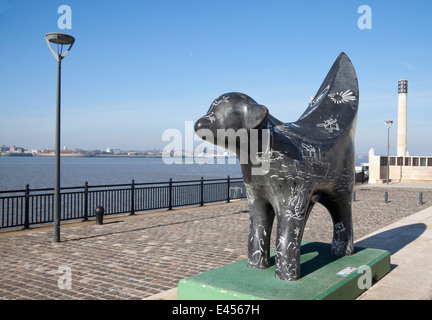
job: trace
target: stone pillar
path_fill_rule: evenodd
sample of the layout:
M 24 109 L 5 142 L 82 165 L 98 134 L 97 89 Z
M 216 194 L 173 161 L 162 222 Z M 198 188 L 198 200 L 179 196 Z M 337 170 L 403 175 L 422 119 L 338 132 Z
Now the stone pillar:
M 407 100 L 408 80 L 399 80 L 398 85 L 398 114 L 397 137 L 397 156 L 402 156 L 402 157 L 406 156 L 407 150 Z

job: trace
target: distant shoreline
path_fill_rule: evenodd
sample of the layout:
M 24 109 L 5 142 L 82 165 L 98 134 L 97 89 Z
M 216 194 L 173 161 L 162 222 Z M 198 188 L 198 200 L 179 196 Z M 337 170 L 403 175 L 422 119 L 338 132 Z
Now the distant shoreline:
M 0 152 L 0 156 L 4 156 L 19 157 L 31 157 L 34 155 L 30 153 L 10 153 L 2 152 L 1 154 Z
M 162 155 L 111 155 L 107 154 L 101 155 L 91 155 L 69 154 L 61 154 L 61 157 L 86 157 L 90 158 L 97 157 L 107 157 L 134 158 L 162 158 Z M 0 156 L 11 157 L 53 157 L 56 155 L 52 154 L 42 154 L 20 153 L 1 153 Z
M 162 158 L 162 155 L 89 155 L 61 154 L 61 157 L 85 157 L 89 158 L 104 157 L 109 158 L 109 157 L 130 158 Z M 53 157 L 56 155 L 50 154 L 39 154 L 37 155 L 29 153 L 25 153 L 21 154 L 17 153 L 16 154 L 6 153 L 1 153 L 0 156 L 13 157 Z

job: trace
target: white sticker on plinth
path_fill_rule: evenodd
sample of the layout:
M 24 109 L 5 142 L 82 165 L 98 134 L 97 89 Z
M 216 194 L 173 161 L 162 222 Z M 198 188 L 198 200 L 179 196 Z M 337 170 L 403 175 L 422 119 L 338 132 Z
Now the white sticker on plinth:
M 356 270 L 358 269 L 354 267 L 348 267 L 344 269 L 337 273 L 337 275 L 344 276 L 346 276 L 350 274 Z

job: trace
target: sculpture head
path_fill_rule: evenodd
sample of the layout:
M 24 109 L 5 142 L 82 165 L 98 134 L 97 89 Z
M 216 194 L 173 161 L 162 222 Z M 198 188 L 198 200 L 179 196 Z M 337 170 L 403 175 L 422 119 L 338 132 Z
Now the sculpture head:
M 212 136 L 213 141 L 209 141 L 222 147 L 226 147 L 228 136 L 233 134 L 238 136 L 242 132 L 248 134 L 250 130 L 259 128 L 267 118 L 269 113 L 268 109 L 264 106 L 260 105 L 250 97 L 241 93 L 233 92 L 224 94 L 215 99 L 211 105 L 206 115 L 200 118 L 195 124 L 195 133 L 201 138 L 208 140 L 209 136 Z M 218 140 L 218 133 L 221 138 L 221 132 L 225 133 L 223 141 Z

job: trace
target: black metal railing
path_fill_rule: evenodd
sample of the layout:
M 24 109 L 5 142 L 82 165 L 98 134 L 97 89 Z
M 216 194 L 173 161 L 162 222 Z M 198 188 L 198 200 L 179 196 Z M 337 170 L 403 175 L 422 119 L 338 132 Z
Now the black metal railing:
M 83 219 L 85 221 L 94 216 L 96 207 L 100 206 L 104 207 L 106 215 L 128 213 L 132 215 L 138 212 L 161 209 L 171 210 L 175 207 L 194 205 L 201 205 L 214 202 L 228 202 L 232 199 L 246 199 L 246 194 L 243 183 L 242 178 L 232 178 L 228 177 L 224 179 L 204 179 L 188 181 L 175 181 L 171 179 L 167 182 L 137 183 L 133 180 L 130 184 L 105 185 L 91 186 L 86 182 L 83 186 L 61 188 L 61 220 Z M 31 189 L 27 184 L 24 190 L 18 190 L 0 191 L 0 228 L 20 227 L 27 229 L 32 225 L 53 222 L 54 202 L 54 188 L 40 189 Z
M 82 186 L 61 188 L 61 220 L 83 219 L 85 221 L 94 216 L 96 207 L 103 206 L 106 215 L 128 213 L 132 215 L 138 212 L 161 209 L 171 210 L 175 207 L 194 205 L 202 205 L 215 202 L 228 202 L 232 199 L 246 199 L 246 194 L 242 178 L 232 178 L 228 177 L 223 179 L 205 179 L 186 181 L 175 181 L 171 179 L 167 182 L 137 183 L 133 180 L 130 184 L 104 185 L 89 186 L 87 182 Z M 38 189 L 31 189 L 27 184 L 24 190 L 18 190 L 0 191 L 0 228 L 22 227 L 27 230 L 31 225 L 49 223 L 53 222 L 54 202 L 54 188 Z M 368 178 L 363 171 L 356 174 L 356 183 L 365 183 Z

